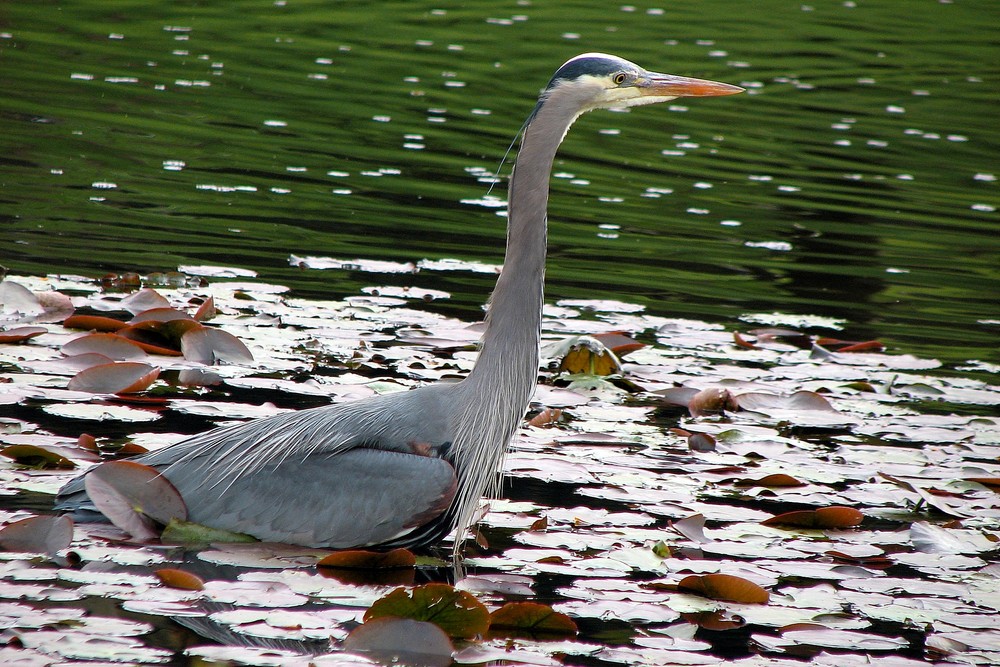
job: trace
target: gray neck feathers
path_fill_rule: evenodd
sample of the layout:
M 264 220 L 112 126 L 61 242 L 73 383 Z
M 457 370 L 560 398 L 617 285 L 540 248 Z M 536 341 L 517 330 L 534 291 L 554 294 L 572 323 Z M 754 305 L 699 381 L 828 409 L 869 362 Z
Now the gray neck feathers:
M 485 331 L 476 365 L 462 384 L 463 409 L 456 424 L 455 457 L 461 479 L 458 498 L 456 554 L 466 529 L 474 522 L 474 514 L 480 498 L 498 480 L 496 474 L 507 448 L 523 418 L 535 389 L 539 365 L 540 330 L 546 250 L 546 216 L 551 168 L 555 154 L 567 130 L 580 112 L 581 103 L 568 89 L 556 86 L 539 104 L 526 127 L 509 188 L 507 245 L 503 269 L 488 306 Z

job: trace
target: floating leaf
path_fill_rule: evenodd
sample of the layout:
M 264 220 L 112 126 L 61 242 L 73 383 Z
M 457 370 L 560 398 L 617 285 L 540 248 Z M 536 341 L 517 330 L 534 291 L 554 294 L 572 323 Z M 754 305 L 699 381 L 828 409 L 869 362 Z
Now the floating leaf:
M 209 327 L 202 327 L 189 330 L 181 339 L 181 349 L 185 359 L 211 365 L 219 361 L 224 361 L 232 363 L 252 363 L 254 359 L 252 353 L 241 341 L 231 334 L 222 330 Z
M 126 296 L 121 302 L 121 306 L 130 312 L 134 315 L 150 309 L 169 307 L 170 303 L 167 299 L 154 290 L 149 288 L 144 288 Z
M 456 638 L 471 638 L 482 635 L 487 631 L 489 624 L 489 613 L 485 606 L 470 593 L 456 589 L 452 586 L 440 583 L 432 583 L 410 589 L 400 588 L 377 600 L 365 614 L 364 621 L 390 616 L 431 622 L 437 625 L 449 635 Z
M 745 349 L 759 349 L 756 345 L 748 341 L 738 332 L 733 331 L 733 335 L 734 343 L 739 347 Z
M 77 467 L 74 462 L 62 455 L 43 447 L 29 444 L 18 444 L 7 446 L 0 450 L 0 455 L 13 460 L 22 465 L 43 469 L 71 469 Z
M 738 576 L 717 573 L 704 575 L 694 575 L 686 577 L 679 582 L 677 586 L 679 590 L 696 594 L 712 599 L 747 604 L 766 604 L 769 600 L 769 593 L 757 584 Z
M 317 563 L 317 567 L 352 569 L 398 569 L 415 567 L 416 559 L 412 552 L 403 548 L 399 548 L 386 552 L 381 552 L 361 550 L 347 550 L 335 552 L 325 557 Z
M 772 517 L 761 522 L 762 525 L 773 526 L 788 526 L 823 529 L 833 529 L 857 526 L 864 520 L 864 515 L 859 511 L 850 507 L 836 506 L 832 506 L 811 510 L 804 510 L 788 512 Z
M 710 452 L 717 450 L 717 442 L 714 436 L 707 433 L 697 432 L 692 432 L 687 435 L 687 442 L 690 450 L 696 452 Z
M 148 453 L 148 449 L 134 442 L 126 442 L 117 447 L 113 444 L 109 444 L 105 449 L 106 452 L 120 457 L 133 456 Z
M 127 326 L 125 322 L 104 316 L 86 315 L 73 315 L 62 322 L 63 326 L 67 328 L 103 332 L 114 332 Z
M 646 347 L 646 345 L 633 339 L 621 332 L 594 333 L 593 337 L 601 343 L 612 352 L 620 359 L 630 353 Z
M 74 339 L 63 345 L 62 352 L 67 355 L 79 355 L 89 353 L 95 353 L 103 355 L 113 360 L 132 360 L 144 358 L 148 355 L 142 348 L 130 341 L 115 334 L 107 333 L 98 333 L 85 335 Z
M 882 352 L 885 348 L 884 344 L 876 340 L 864 341 L 846 341 L 832 338 L 820 337 L 815 341 L 817 345 L 836 352 Z
M 671 523 L 671 527 L 685 537 L 695 542 L 702 543 L 706 543 L 712 541 L 704 534 L 704 529 L 706 521 L 705 516 L 699 513 Z
M 165 321 L 151 320 L 131 324 L 117 332 L 118 335 L 129 340 L 140 347 L 148 353 L 166 356 L 181 356 L 180 347 L 180 338 L 188 329 L 200 327 L 200 324 L 191 319 L 166 320 Z
M 44 327 L 24 326 L 0 331 L 0 344 L 12 344 L 21 343 L 46 333 L 49 330 Z
M 141 276 L 134 272 L 125 272 L 121 274 L 109 273 L 101 277 L 101 285 L 105 290 L 114 291 L 128 291 L 140 287 L 142 282 Z
M 154 570 L 154 573 L 163 584 L 172 588 L 196 591 L 205 589 L 204 581 L 198 576 L 184 570 L 172 568 L 163 568 Z
M 130 326 L 145 322 L 168 322 L 178 320 L 192 320 L 193 318 L 186 313 L 170 306 L 147 309 L 134 316 L 129 322 Z
M 804 486 L 805 483 L 789 475 L 781 473 L 777 473 L 764 476 L 758 479 L 752 479 L 746 478 L 738 480 L 733 483 L 737 486 L 754 487 L 797 487 Z
M 548 519 L 545 515 L 539 519 L 535 520 L 530 526 L 528 530 L 531 531 L 545 531 L 548 527 Z
M 736 398 L 728 389 L 720 388 L 709 388 L 696 392 L 688 401 L 687 406 L 692 417 L 710 415 L 723 414 L 727 411 L 736 411 L 739 407 Z
M 32 316 L 42 314 L 44 310 L 36 295 L 23 285 L 4 279 L 0 284 L 0 313 L 11 313 L 23 316 Z
M 32 369 L 39 373 L 49 373 L 59 375 L 73 375 L 82 370 L 94 366 L 113 362 L 114 360 L 102 354 L 91 352 L 36 362 L 32 362 Z
M 219 312 L 216 310 L 214 297 L 209 296 L 208 298 L 203 301 L 195 313 L 194 318 L 196 321 L 203 322 L 214 318 Z
M 133 461 L 111 461 L 99 465 L 87 473 L 84 479 L 86 491 L 96 507 L 115 525 L 139 540 L 154 539 L 159 533 L 154 527 L 153 521 L 165 526 L 173 519 L 186 520 L 187 510 L 183 500 L 172 483 L 156 469 Z
M 77 445 L 80 448 L 93 453 L 97 453 L 99 448 L 98 447 L 96 438 L 92 435 L 86 433 L 82 433 L 78 436 Z
M 258 542 L 257 538 L 247 534 L 209 527 L 201 524 L 184 520 L 173 518 L 167 524 L 160 536 L 161 542 L 167 544 L 190 545 L 201 545 L 217 543 L 249 543 Z
M 500 629 L 507 631 L 514 631 L 535 634 L 546 634 L 575 635 L 578 631 L 576 623 L 568 616 L 562 613 L 554 611 L 551 606 L 532 602 L 509 602 L 490 614 L 490 632 Z
M 528 421 L 528 424 L 535 427 L 545 427 L 558 423 L 562 415 L 562 409 L 556 408 L 545 408 L 534 417 Z
M 671 558 L 673 554 L 668 544 L 662 540 L 659 540 L 650 548 L 656 556 L 660 558 Z
M 663 397 L 664 402 L 670 405 L 674 405 L 678 406 L 687 407 L 693 397 L 699 393 L 697 389 L 685 386 L 680 386 L 656 391 L 655 393 Z
M 764 328 L 751 330 L 750 333 L 757 337 L 757 343 L 776 342 L 784 343 L 802 349 L 810 349 L 813 344 L 812 336 L 792 329 L 778 328 Z
M 454 648 L 447 634 L 435 624 L 407 618 L 387 617 L 379 617 L 366 621 L 352 631 L 344 641 L 342 648 L 348 652 L 365 654 L 380 664 L 391 665 L 397 664 L 408 665 L 418 665 L 426 667 L 444 667 L 453 664 L 452 657 Z
M 772 394 L 759 392 L 750 392 L 739 395 L 736 399 L 739 409 L 754 411 L 765 411 L 773 409 L 800 410 L 815 410 L 836 411 L 826 398 L 814 392 L 808 391 L 797 391 L 789 395 Z
M 29 517 L 12 523 L 0 529 L 0 547 L 8 551 L 53 554 L 69 547 L 73 538 L 73 521 L 67 516 L 44 515 Z
M 36 315 L 33 319 L 37 322 L 61 322 L 72 315 L 75 309 L 71 299 L 66 295 L 60 292 L 52 290 L 37 292 L 35 295 L 44 312 L 40 315 Z
M 862 555 L 855 555 L 836 550 L 831 550 L 824 553 L 837 561 L 860 565 L 868 568 L 883 569 L 891 566 L 895 564 L 893 560 L 888 556 L 884 554 Z
M 980 484 L 996 492 L 1000 492 L 1000 477 L 968 477 L 964 480 Z
M 746 625 L 746 620 L 740 616 L 735 615 L 726 610 L 714 610 L 682 614 L 682 618 L 689 623 L 696 625 L 707 630 L 718 631 L 724 631 L 737 629 Z
M 846 388 L 861 392 L 877 394 L 879 392 L 872 383 L 865 381 L 855 381 L 842 385 Z
M 69 390 L 87 392 L 99 394 L 114 394 L 133 393 L 144 391 L 159 377 L 160 369 L 144 363 L 134 362 L 114 362 L 109 364 L 104 364 L 90 367 L 79 372 L 69 381 L 68 386 Z

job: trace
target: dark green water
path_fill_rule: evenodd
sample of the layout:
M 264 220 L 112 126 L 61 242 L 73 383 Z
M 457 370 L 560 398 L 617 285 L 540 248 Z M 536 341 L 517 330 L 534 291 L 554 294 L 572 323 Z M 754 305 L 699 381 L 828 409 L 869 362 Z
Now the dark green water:
M 493 170 L 554 68 L 583 51 L 611 51 L 651 68 L 745 85 L 752 94 L 582 117 L 564 145 L 553 184 L 548 298 L 606 298 L 641 303 L 655 314 L 703 319 L 746 330 L 741 315 L 774 312 L 840 319 L 843 338 L 881 338 L 892 350 L 939 358 L 953 368 L 974 359 L 997 363 L 1000 125 L 997 121 L 1000 5 L 993 0 L 948 3 L 908 0 L 803 3 L 794 1 L 663 3 L 661 9 L 596 2 L 289 2 L 166 3 L 118 2 L 7 3 L 0 8 L 0 262 L 13 273 L 102 275 L 107 272 L 169 270 L 185 264 L 220 264 L 251 269 L 308 297 L 340 298 L 371 284 L 417 285 L 451 291 L 452 300 L 429 305 L 472 319 L 492 285 L 491 275 L 456 272 L 382 275 L 292 268 L 290 254 L 407 261 L 447 257 L 499 263 L 505 226 L 493 209 L 463 202 L 486 195 L 476 169 Z

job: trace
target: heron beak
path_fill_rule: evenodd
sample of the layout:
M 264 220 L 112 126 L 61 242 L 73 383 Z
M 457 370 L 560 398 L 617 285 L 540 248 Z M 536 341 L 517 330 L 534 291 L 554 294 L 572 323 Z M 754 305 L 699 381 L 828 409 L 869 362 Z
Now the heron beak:
M 744 88 L 714 81 L 694 78 L 649 72 L 647 77 L 636 83 L 642 97 L 699 97 L 732 95 L 744 92 Z

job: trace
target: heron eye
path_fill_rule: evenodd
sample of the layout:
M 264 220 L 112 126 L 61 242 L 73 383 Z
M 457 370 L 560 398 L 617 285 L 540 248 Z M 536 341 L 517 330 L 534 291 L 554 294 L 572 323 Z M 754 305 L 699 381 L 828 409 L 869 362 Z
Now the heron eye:
M 612 80 L 615 85 L 621 85 L 626 81 L 627 77 L 625 73 L 621 72 L 615 74 Z

